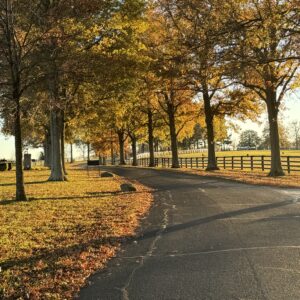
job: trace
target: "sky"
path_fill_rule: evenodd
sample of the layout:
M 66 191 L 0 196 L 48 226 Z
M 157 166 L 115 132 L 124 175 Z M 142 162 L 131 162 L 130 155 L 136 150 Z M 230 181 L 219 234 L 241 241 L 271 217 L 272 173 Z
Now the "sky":
M 287 129 L 289 129 L 289 124 L 293 121 L 300 121 L 300 93 L 297 94 L 295 93 L 288 98 L 285 102 L 285 109 L 281 112 L 281 116 Z M 4 158 L 10 160 L 14 159 L 14 137 L 5 137 L 0 132 L 0 159 Z M 233 139 L 234 143 L 238 143 L 239 134 L 244 130 L 248 129 L 252 129 L 257 131 L 261 134 L 262 129 L 265 125 L 267 118 L 266 114 L 263 114 L 260 119 L 261 124 L 250 122 L 252 121 L 240 122 L 236 121 L 240 128 L 238 132 L 233 133 Z M 29 153 L 31 153 L 33 158 L 38 158 L 40 153 L 43 149 L 29 149 Z M 75 152 L 75 156 L 79 156 L 83 154 L 78 150 Z
M 279 115 L 283 122 L 287 131 L 288 134 L 289 132 L 291 122 L 296 121 L 300 122 L 300 91 L 299 93 L 291 95 L 285 102 L 283 102 L 284 106 Z M 245 122 L 236 121 L 235 123 L 239 125 L 240 129 L 237 133 L 233 133 L 233 139 L 236 144 L 238 143 L 240 133 L 244 130 L 250 129 L 255 130 L 260 134 L 261 134 L 263 129 L 268 121 L 267 118 L 267 114 L 263 113 L 261 117 L 258 120 L 258 122 L 247 121 Z

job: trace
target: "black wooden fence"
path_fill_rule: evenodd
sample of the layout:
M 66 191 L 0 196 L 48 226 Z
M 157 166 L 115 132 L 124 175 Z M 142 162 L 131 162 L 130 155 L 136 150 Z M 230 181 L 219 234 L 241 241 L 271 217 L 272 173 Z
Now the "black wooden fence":
M 217 164 L 220 169 L 254 171 L 266 171 L 270 170 L 271 166 L 271 156 L 266 156 L 231 156 L 217 157 Z M 179 158 L 180 167 L 183 168 L 201 169 L 205 169 L 208 162 L 208 158 L 204 156 L 200 157 Z M 300 172 L 300 156 L 283 156 L 281 157 L 283 169 L 288 173 L 295 173 Z M 160 167 L 170 168 L 172 165 L 172 158 L 155 158 L 155 166 Z M 146 167 L 149 166 L 149 158 L 143 158 L 138 160 L 139 167 L 140 166 Z

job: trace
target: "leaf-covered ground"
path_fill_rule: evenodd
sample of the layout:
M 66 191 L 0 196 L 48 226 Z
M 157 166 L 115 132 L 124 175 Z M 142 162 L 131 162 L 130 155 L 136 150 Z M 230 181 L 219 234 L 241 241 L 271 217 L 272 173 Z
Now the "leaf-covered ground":
M 120 184 L 124 182 L 123 178 L 101 179 L 95 172 L 89 178 L 85 170 L 69 170 L 68 182 L 59 183 L 46 181 L 49 175 L 49 170 L 37 170 L 25 172 L 27 194 L 31 200 L 25 203 L 18 203 L 12 200 L 15 192 L 15 184 L 14 172 L 0 172 L 0 299 L 71 299 L 85 283 L 88 276 L 97 270 L 104 267 L 108 259 L 114 256 L 121 243 L 134 234 L 140 219 L 149 210 L 152 199 L 151 192 L 144 187 L 136 184 L 138 189 L 137 193 L 120 193 Z
M 260 185 L 266 185 L 282 187 L 291 188 L 300 188 L 300 175 L 296 175 L 292 174 L 281 177 L 268 177 L 266 172 L 246 171 L 232 170 L 206 171 L 194 169 L 180 169 L 181 172 L 196 174 L 203 176 L 209 176 L 223 178 L 241 182 L 246 183 Z

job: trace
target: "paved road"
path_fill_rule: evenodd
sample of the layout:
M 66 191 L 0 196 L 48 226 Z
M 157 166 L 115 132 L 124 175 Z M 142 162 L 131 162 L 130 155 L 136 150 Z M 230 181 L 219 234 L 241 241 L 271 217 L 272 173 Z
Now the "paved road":
M 128 243 L 115 259 L 110 262 L 107 269 L 91 277 L 89 286 L 81 290 L 80 299 L 158 300 L 163 299 L 170 300 L 181 299 L 185 300 L 202 299 L 300 299 L 300 190 L 282 189 L 249 185 L 222 180 L 166 171 L 126 168 L 115 168 L 109 170 L 140 182 L 155 189 L 155 203 L 148 217 L 144 220 L 140 236 L 136 241 Z

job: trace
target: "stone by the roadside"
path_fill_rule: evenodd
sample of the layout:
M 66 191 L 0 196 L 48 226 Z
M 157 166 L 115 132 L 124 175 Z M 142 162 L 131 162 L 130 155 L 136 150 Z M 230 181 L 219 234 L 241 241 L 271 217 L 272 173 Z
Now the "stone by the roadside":
M 120 187 L 122 192 L 132 192 L 136 191 L 136 189 L 132 184 L 126 183 L 124 185 L 123 183 Z
M 107 172 L 103 172 L 102 174 L 101 172 L 101 177 L 106 178 L 110 178 L 115 176 L 111 173 Z

